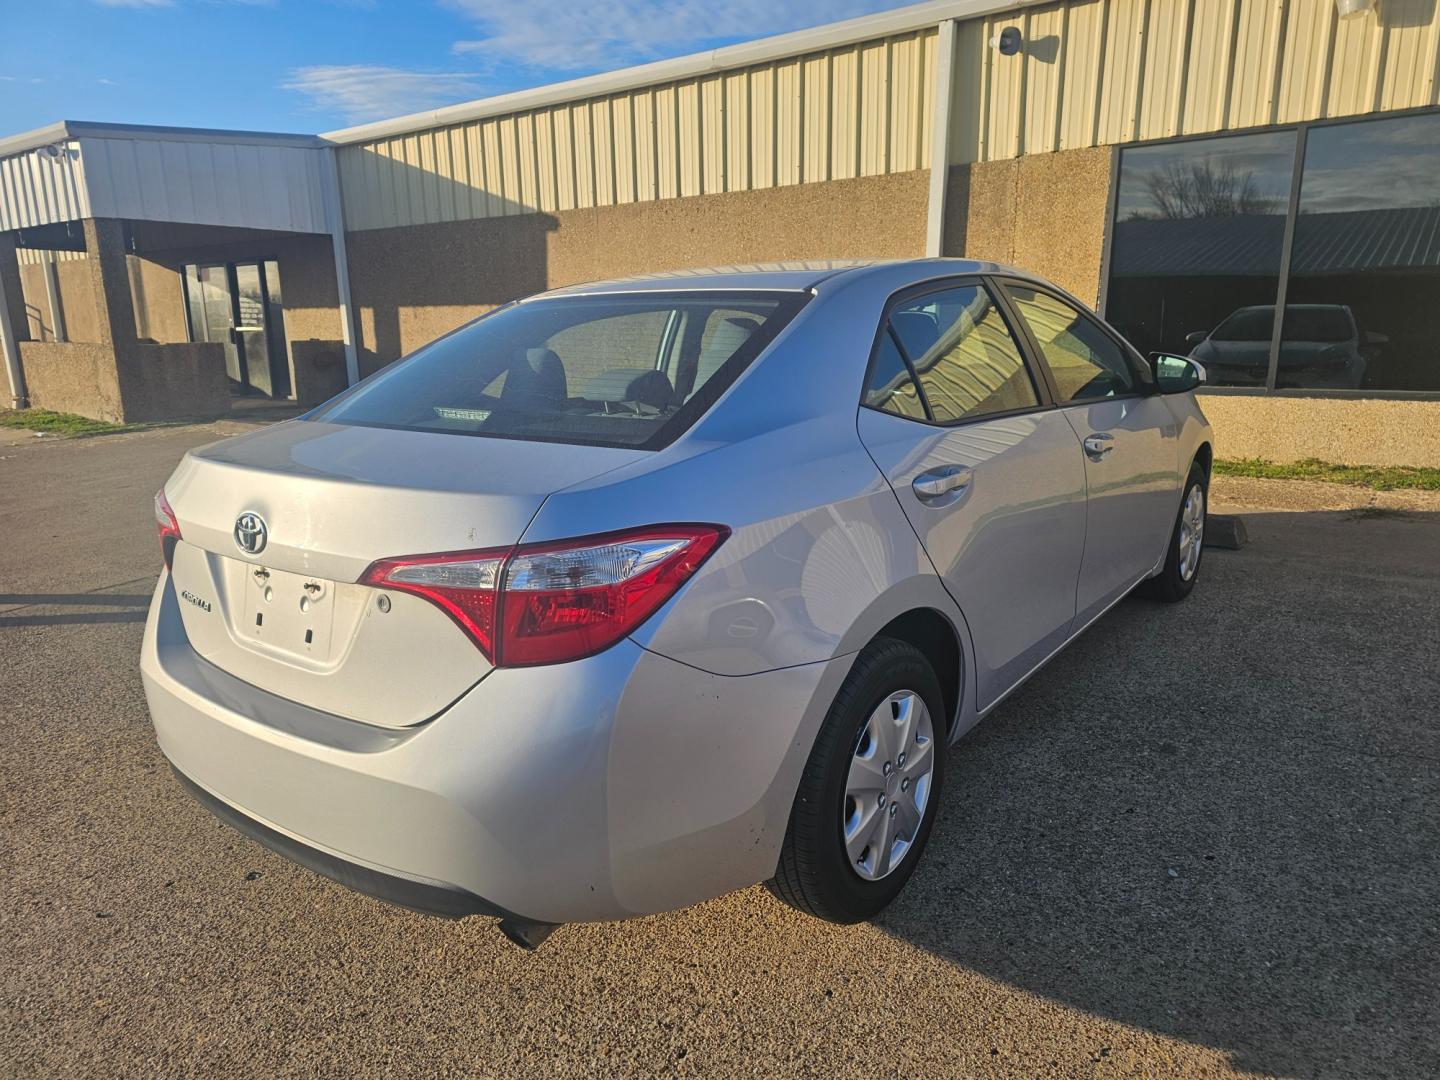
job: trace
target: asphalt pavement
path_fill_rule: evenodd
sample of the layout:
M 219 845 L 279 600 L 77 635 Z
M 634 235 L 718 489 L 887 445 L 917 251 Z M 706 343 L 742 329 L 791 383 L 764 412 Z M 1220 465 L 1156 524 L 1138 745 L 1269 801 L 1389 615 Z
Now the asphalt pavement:
M 1216 508 L 1245 514 L 1252 543 L 1240 551 L 1207 551 L 1197 592 L 1175 608 L 1133 598 L 1117 607 L 959 744 L 930 849 L 902 900 L 872 925 L 834 927 L 798 916 L 757 887 L 688 910 L 624 923 L 563 927 L 534 955 L 514 949 L 483 919 L 451 924 L 383 906 L 289 864 L 219 824 L 179 790 L 154 743 L 136 667 L 144 616 L 159 561 L 149 499 L 186 449 L 243 428 L 224 423 L 79 440 L 15 438 L 0 446 L 0 1050 L 0 1076 L 260 1075 L 1153 1076 L 1422 1077 L 1440 1073 L 1440 496 L 1374 494 L 1320 484 L 1217 480 Z

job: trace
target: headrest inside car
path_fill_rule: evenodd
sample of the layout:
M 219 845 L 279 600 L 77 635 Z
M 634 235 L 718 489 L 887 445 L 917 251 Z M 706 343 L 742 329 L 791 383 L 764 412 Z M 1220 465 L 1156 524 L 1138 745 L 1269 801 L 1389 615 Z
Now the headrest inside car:
M 609 370 L 591 380 L 587 385 L 583 397 L 595 401 L 619 403 L 636 403 L 658 409 L 665 409 L 673 403 L 674 390 L 667 376 L 657 369 L 618 368 Z

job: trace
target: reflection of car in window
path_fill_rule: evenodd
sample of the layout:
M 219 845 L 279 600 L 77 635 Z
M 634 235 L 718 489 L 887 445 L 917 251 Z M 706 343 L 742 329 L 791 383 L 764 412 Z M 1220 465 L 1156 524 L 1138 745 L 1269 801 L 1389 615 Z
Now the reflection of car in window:
M 1358 388 L 1363 384 L 1369 359 L 1377 346 L 1388 340 L 1383 334 L 1361 332 L 1350 306 L 1334 304 L 1286 305 L 1277 378 L 1277 385 L 1300 385 L 1313 388 Z M 1192 357 L 1229 384 L 1266 383 L 1275 313 L 1275 305 L 1259 305 L 1236 309 L 1210 332 L 1200 331 L 1187 335 Z

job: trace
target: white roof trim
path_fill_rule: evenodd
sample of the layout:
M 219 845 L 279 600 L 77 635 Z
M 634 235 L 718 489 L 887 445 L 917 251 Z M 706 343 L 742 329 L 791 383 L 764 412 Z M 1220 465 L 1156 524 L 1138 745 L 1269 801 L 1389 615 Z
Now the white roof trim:
M 965 20 L 1018 10 L 1054 0 L 931 0 L 902 8 L 697 53 L 325 133 L 321 136 L 267 132 L 65 121 L 0 139 L 0 159 L 75 138 L 142 139 L 166 141 L 312 147 L 330 144 L 350 144 L 612 94 L 770 62 L 923 29 L 951 19 Z
M 952 19 L 969 19 L 1032 6 L 1053 0 L 932 0 L 924 3 L 685 56 L 530 89 L 325 133 L 321 138 L 336 144 L 358 143 L 636 89 L 686 79 L 718 71 L 740 68 L 918 30 Z

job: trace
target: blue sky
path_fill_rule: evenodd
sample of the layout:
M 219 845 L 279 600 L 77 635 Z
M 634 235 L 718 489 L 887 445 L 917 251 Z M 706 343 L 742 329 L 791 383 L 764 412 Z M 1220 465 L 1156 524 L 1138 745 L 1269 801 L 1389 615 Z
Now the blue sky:
M 6 5 L 0 41 L 0 135 L 20 132 L 62 119 L 315 132 L 687 53 L 899 6 L 894 0 L 598 0 L 185 0 L 45 0 Z

